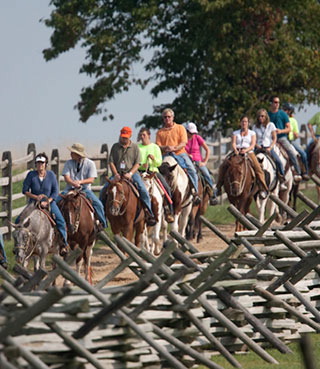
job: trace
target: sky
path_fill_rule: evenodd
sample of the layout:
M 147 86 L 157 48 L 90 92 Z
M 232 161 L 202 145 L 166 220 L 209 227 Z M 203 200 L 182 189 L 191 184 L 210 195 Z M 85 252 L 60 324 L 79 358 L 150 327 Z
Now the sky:
M 95 116 L 89 119 L 87 123 L 80 123 L 78 111 L 73 108 L 79 100 L 81 88 L 91 83 L 87 77 L 79 73 L 79 69 L 84 59 L 84 52 L 79 48 L 68 52 L 49 62 L 45 61 L 42 55 L 42 50 L 50 46 L 49 40 L 52 31 L 39 20 L 48 17 L 50 13 L 49 1 L 43 0 L 1 0 L 0 9 L 0 43 L 1 47 L 0 70 L 1 131 L 0 140 L 0 152 L 9 150 L 13 152 L 13 157 L 26 154 L 28 143 L 34 142 L 38 152 L 45 150 L 50 156 L 52 148 L 58 148 L 62 154 L 67 152 L 66 147 L 75 142 L 79 142 L 85 145 L 89 154 L 98 153 L 102 144 L 106 143 L 111 146 L 118 138 L 121 127 L 130 125 L 134 131 L 133 137 L 135 140 L 137 131 L 134 127 L 135 122 L 139 121 L 145 114 L 151 114 L 155 105 L 169 102 L 174 98 L 173 94 L 164 94 L 154 100 L 149 93 L 150 89 L 143 90 L 134 86 L 129 92 L 119 95 L 112 101 L 106 105 L 108 112 L 114 115 L 115 119 L 111 121 L 103 121 L 101 116 Z M 299 123 L 306 123 L 310 117 L 318 111 L 318 107 L 310 106 L 295 115 Z

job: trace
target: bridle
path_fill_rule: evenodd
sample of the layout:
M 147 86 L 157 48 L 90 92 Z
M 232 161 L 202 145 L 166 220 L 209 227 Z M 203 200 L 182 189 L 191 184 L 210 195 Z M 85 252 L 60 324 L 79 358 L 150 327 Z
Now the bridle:
M 111 209 L 111 214 L 114 216 L 121 216 L 126 212 L 127 206 L 124 206 L 123 210 L 121 212 L 121 209 L 126 200 L 125 194 L 123 190 L 123 184 L 121 183 L 116 183 L 118 184 L 114 184 L 114 186 L 117 190 L 118 188 L 117 186 L 121 187 L 121 190 L 119 190 L 119 199 L 112 198 L 110 202 L 112 204 L 110 211 Z M 113 204 L 117 205 L 118 206 L 114 206 Z
M 231 195 L 235 197 L 240 196 L 238 195 L 242 194 L 245 184 L 245 179 L 247 175 L 248 169 L 248 165 L 247 158 L 246 156 L 244 157 L 245 163 L 244 161 L 245 165 L 244 164 L 245 169 L 244 173 L 241 173 L 241 175 L 240 180 L 236 180 L 230 181 L 230 177 L 228 175 L 227 178 L 230 189 Z M 240 188 L 241 189 L 237 192 L 239 193 L 234 193 L 233 189 L 233 185 L 236 184 L 238 184 Z
M 26 228 L 24 228 L 27 233 L 28 237 L 25 243 L 26 244 L 16 245 L 14 248 L 14 253 L 17 254 L 16 250 L 19 251 L 19 250 L 23 250 L 24 251 L 26 255 L 24 259 L 24 261 L 28 261 L 29 259 L 32 255 L 35 249 L 37 243 L 37 239 L 34 239 L 32 232 L 31 232 Z M 31 245 L 31 247 L 28 246 Z M 29 248 L 29 252 L 28 250 Z

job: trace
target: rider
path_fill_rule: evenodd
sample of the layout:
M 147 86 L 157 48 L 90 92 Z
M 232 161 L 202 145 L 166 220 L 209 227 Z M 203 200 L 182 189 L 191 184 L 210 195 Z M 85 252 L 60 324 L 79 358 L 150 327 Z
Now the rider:
M 275 127 L 274 123 L 270 122 L 269 115 L 265 109 L 258 109 L 257 115 L 256 122 L 252 129 L 256 134 L 256 144 L 255 153 L 261 152 L 265 152 L 271 156 L 275 162 L 278 172 L 278 176 L 280 180 L 280 190 L 285 190 L 288 188 L 285 184 L 285 174 L 283 165 L 278 155 L 274 149 L 277 139 L 276 127 Z
M 247 116 L 243 116 L 240 121 L 241 129 L 237 130 L 233 132 L 232 141 L 232 146 L 233 150 L 236 155 L 241 154 L 245 154 L 247 153 L 256 175 L 260 190 L 259 194 L 261 198 L 266 199 L 268 192 L 268 187 L 265 181 L 265 177 L 261 167 L 255 155 L 253 150 L 255 146 L 256 142 L 256 136 L 255 132 L 249 129 L 249 120 Z M 217 186 L 217 195 L 221 195 L 221 187 L 222 187 L 225 174 L 228 168 L 228 161 L 225 160 L 220 167 L 219 170 Z
M 81 188 L 81 191 L 85 194 L 86 198 L 90 200 L 100 223 L 96 225 L 99 231 L 108 226 L 104 214 L 103 205 L 93 192 L 91 189 L 91 185 L 97 176 L 97 170 L 94 162 L 88 158 L 83 145 L 79 143 L 74 143 L 71 147 L 67 147 L 70 151 L 71 159 L 65 163 L 62 173 L 67 184 L 65 190 L 61 193 L 65 194 L 74 188 Z M 59 203 L 62 198 L 58 195 L 57 202 Z
M 167 108 L 162 111 L 162 116 L 164 123 L 164 127 L 158 130 L 156 136 L 156 143 L 160 148 L 162 152 L 163 156 L 171 155 L 176 159 L 178 163 L 181 167 L 186 169 L 188 173 L 193 186 L 194 187 L 192 191 L 194 199 L 194 204 L 198 205 L 201 201 L 201 200 L 198 194 L 198 176 L 195 168 L 190 158 L 186 152 L 185 147 L 188 141 L 186 129 L 181 125 L 174 122 L 174 113 L 172 109 Z
M 30 171 L 27 175 L 23 183 L 23 187 L 22 192 L 29 198 L 29 202 L 34 201 L 40 201 L 43 208 L 49 208 L 55 220 L 57 227 L 62 239 L 62 243 L 60 243 L 60 255 L 62 256 L 66 255 L 68 246 L 67 239 L 66 224 L 63 216 L 56 202 L 58 194 L 58 184 L 54 172 L 47 170 L 48 158 L 45 153 L 38 153 L 35 158 L 36 170 Z M 19 223 L 19 216 L 15 221 Z
M 312 139 L 309 143 L 306 150 L 309 162 L 310 162 L 311 156 L 311 152 L 314 146 L 314 143 L 316 143 L 319 141 L 320 135 L 320 112 L 318 112 L 308 121 L 308 125 L 307 125 L 311 135 Z M 316 130 L 314 131 L 313 125 L 314 126 L 316 126 Z
M 170 187 L 158 169 L 162 162 L 162 155 L 159 146 L 151 142 L 150 139 L 151 133 L 149 129 L 143 126 L 138 133 L 138 141 L 142 141 L 138 145 L 140 152 L 141 159 L 140 162 L 139 172 L 143 172 L 147 171 L 156 173 L 156 175 L 159 180 L 170 198 L 171 198 L 171 191 Z M 171 224 L 174 220 L 172 201 L 171 202 L 165 197 L 165 204 L 164 209 L 166 221 Z
M 132 129 L 129 127 L 122 127 L 120 134 L 119 141 L 112 146 L 109 159 L 110 168 L 113 174 L 113 178 L 118 181 L 121 179 L 121 175 L 128 180 L 132 180 L 136 186 L 140 194 L 141 200 L 145 207 L 146 222 L 149 226 L 153 226 L 157 223 L 151 208 L 151 200 L 148 192 L 145 187 L 144 183 L 138 171 L 140 164 L 140 152 L 137 144 L 132 142 L 130 139 L 132 135 Z M 107 181 L 100 193 L 100 199 L 103 200 L 109 183 Z
M 271 105 L 270 110 L 268 113 L 270 119 L 275 125 L 277 129 L 277 141 L 280 142 L 288 154 L 291 161 L 297 173 L 294 177 L 294 180 L 297 182 L 301 181 L 302 177 L 301 176 L 301 170 L 297 159 L 295 150 L 290 143 L 288 139 L 288 134 L 291 130 L 290 120 L 287 114 L 283 110 L 279 109 L 280 101 L 279 97 L 275 95 L 271 99 Z
M 210 205 L 217 205 L 216 189 L 214 188 L 214 184 L 213 179 L 206 165 L 207 165 L 209 158 L 210 154 L 210 150 L 205 141 L 198 133 L 197 127 L 195 123 L 189 122 L 186 126 L 187 134 L 188 138 L 188 142 L 185 148 L 187 153 L 199 169 L 207 183 L 208 183 L 212 190 L 212 195 L 210 199 Z M 206 154 L 204 160 L 201 154 L 201 148 L 203 148 Z
M 306 153 L 298 143 L 297 140 L 299 137 L 299 128 L 297 120 L 294 117 L 294 108 L 291 104 L 287 103 L 283 103 L 283 110 L 288 114 L 291 127 L 291 130 L 288 135 L 288 138 L 291 144 L 296 150 L 299 153 L 305 169 L 305 172 L 301 174 L 304 180 L 308 180 L 309 179 L 308 170 L 308 162 L 307 155 Z

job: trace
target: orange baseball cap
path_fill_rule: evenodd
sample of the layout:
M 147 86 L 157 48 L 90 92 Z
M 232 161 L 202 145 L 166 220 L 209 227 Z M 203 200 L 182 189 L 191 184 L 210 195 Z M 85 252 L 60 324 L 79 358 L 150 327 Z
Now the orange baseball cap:
M 129 127 L 123 127 L 121 130 L 120 135 L 121 137 L 130 138 L 132 135 L 132 129 Z

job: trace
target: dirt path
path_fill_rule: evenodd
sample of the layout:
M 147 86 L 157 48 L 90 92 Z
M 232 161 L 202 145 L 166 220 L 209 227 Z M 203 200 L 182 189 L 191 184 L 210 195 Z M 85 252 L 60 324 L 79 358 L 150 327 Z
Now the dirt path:
M 93 278 L 93 283 L 96 283 L 113 270 L 121 263 L 120 258 L 107 246 L 101 246 L 101 247 L 94 249 L 92 260 Z M 203 228 L 204 239 L 199 243 L 193 242 L 194 246 L 201 252 L 222 249 L 226 247 L 225 241 L 223 241 L 207 228 Z M 107 285 L 120 285 L 129 283 L 137 279 L 135 275 L 127 268 Z M 228 237 L 232 237 L 234 233 L 234 225 L 221 225 L 217 227 Z

